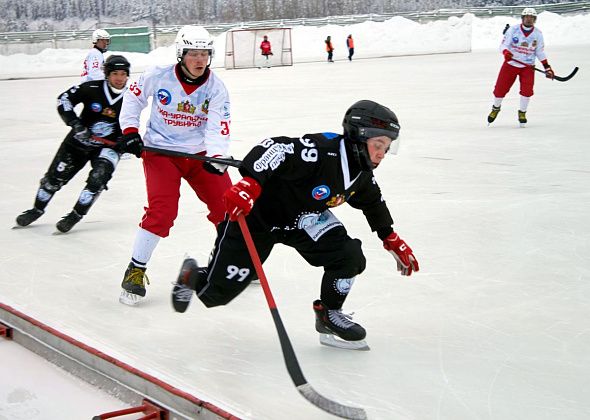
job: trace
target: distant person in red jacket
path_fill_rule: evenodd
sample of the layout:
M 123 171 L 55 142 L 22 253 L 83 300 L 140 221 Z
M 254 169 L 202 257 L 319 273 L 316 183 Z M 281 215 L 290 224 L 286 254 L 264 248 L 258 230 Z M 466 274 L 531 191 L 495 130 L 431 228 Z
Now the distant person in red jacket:
M 331 36 L 327 36 L 326 40 L 325 41 L 326 46 L 326 50 L 328 54 L 328 58 L 327 61 L 329 62 L 333 62 L 333 53 L 334 49 L 333 45 L 331 41 Z
M 263 40 L 260 45 L 260 48 L 262 56 L 265 57 L 266 61 L 266 67 L 270 68 L 270 61 L 269 57 L 273 55 L 270 41 L 268 40 L 268 36 L 264 35 Z
M 346 40 L 346 44 L 349 52 L 348 58 L 350 62 L 351 61 L 354 54 L 354 41 L 351 34 L 349 34 Z

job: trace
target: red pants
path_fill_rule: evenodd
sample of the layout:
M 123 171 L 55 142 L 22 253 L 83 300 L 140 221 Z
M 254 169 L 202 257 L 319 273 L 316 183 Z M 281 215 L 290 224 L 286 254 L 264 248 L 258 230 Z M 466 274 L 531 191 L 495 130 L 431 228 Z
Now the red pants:
M 500 70 L 493 93 L 496 98 L 504 98 L 514 83 L 518 75 L 520 84 L 520 95 L 527 97 L 533 96 L 534 76 L 534 69 L 531 67 L 518 68 L 508 64 L 505 61 Z
M 224 219 L 225 209 L 222 198 L 224 191 L 233 185 L 227 172 L 221 176 L 207 172 L 203 167 L 203 162 L 188 158 L 167 156 L 145 151 L 142 155 L 146 185 L 148 205 L 145 209 L 145 213 L 139 226 L 148 231 L 161 237 L 167 237 L 177 215 L 181 180 L 184 178 L 195 192 L 199 199 L 207 205 L 209 212 L 207 218 L 216 225 Z

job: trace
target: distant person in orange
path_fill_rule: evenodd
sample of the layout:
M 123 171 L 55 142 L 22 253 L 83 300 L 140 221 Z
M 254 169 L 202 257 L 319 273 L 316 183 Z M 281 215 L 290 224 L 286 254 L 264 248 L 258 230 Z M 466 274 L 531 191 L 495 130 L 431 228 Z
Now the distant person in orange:
M 326 40 L 325 41 L 326 46 L 326 50 L 328 54 L 328 58 L 327 61 L 329 62 L 333 62 L 333 53 L 334 49 L 333 45 L 331 41 L 331 36 L 327 36 Z
M 346 44 L 349 52 L 348 58 L 350 62 L 351 61 L 354 54 L 354 42 L 353 38 L 351 34 L 349 34 L 346 40 Z
M 270 68 L 270 61 L 269 57 L 273 55 L 270 41 L 268 40 L 268 36 L 264 35 L 263 40 L 260 45 L 260 48 L 262 56 L 265 57 L 266 61 L 266 67 Z

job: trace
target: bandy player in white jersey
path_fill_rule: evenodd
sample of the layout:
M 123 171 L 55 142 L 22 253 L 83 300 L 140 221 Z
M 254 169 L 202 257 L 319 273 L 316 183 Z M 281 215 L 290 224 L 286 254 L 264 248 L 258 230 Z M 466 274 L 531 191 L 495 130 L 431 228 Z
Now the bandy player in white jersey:
M 492 110 L 488 116 L 488 125 L 494 121 L 500 111 L 502 102 L 518 76 L 520 83 L 520 107 L 518 111 L 518 120 L 522 127 L 527 123 L 526 113 L 530 99 L 533 95 L 534 78 L 535 74 L 534 69 L 535 60 L 538 59 L 544 65 L 546 78 L 553 79 L 554 73 L 549 64 L 544 49 L 544 39 L 541 31 L 534 26 L 537 18 L 537 11 L 533 8 L 526 8 L 522 11 L 521 18 L 522 22 L 507 29 L 500 47 L 500 50 L 504 56 L 504 62 L 499 73 L 494 90 L 494 99 Z
M 144 145 L 173 151 L 217 157 L 227 157 L 230 139 L 230 105 L 228 93 L 224 83 L 209 69 L 214 51 L 213 40 L 204 28 L 196 26 L 185 26 L 178 33 L 175 41 L 178 64 L 151 68 L 143 73 L 137 82 L 132 83 L 124 98 L 119 120 L 123 134 L 123 141 L 130 150 Z M 160 238 L 167 237 L 177 215 L 181 179 L 185 179 L 209 210 L 208 219 L 216 226 L 225 218 L 225 208 L 222 200 L 223 192 L 232 185 L 226 166 L 185 158 L 143 151 L 141 155 L 145 173 L 148 203 L 137 232 L 131 259 L 122 282 L 121 303 L 132 305 L 139 303 L 146 294 L 146 267 Z M 152 97 L 152 107 L 144 139 L 139 135 L 140 115 Z
M 110 35 L 106 30 L 98 29 L 92 32 L 92 38 L 93 46 L 89 51 L 83 63 L 83 70 L 81 74 L 81 83 L 94 80 L 102 80 L 105 78 L 103 68 L 104 62 L 104 58 L 103 54 L 107 51 L 110 43 Z

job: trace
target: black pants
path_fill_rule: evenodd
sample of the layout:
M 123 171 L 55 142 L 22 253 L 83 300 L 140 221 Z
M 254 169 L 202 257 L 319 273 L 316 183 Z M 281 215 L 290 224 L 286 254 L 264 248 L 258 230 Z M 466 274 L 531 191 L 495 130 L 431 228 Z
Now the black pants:
M 353 54 L 354 56 L 354 48 L 349 48 L 349 53 L 348 58 L 350 62 L 352 59 Z
M 82 192 L 74 208 L 80 215 L 85 215 L 103 189 L 105 189 L 108 182 L 111 178 L 119 159 L 118 153 L 112 150 L 104 150 L 99 147 L 84 147 L 75 141 L 70 132 L 60 146 L 40 183 L 35 202 L 35 207 L 43 211 L 55 193 L 65 185 L 90 161 L 92 168 L 86 181 L 86 187 Z
M 263 263 L 268 257 L 275 244 L 281 243 L 293 248 L 312 266 L 324 268 L 320 298 L 329 309 L 341 308 L 350 290 L 355 276 L 364 271 L 367 262 L 362 252 L 360 240 L 350 238 L 342 225 L 330 230 L 314 242 L 304 230 L 270 232 L 262 230 L 251 229 L 251 234 L 260 258 Z M 257 278 L 255 270 L 238 223 L 225 220 L 219 226 L 215 248 L 207 272 L 207 276 L 200 277 L 196 284 L 197 295 L 206 306 L 210 307 L 227 304 L 244 290 L 253 279 Z M 294 259 L 293 266 L 298 263 Z

